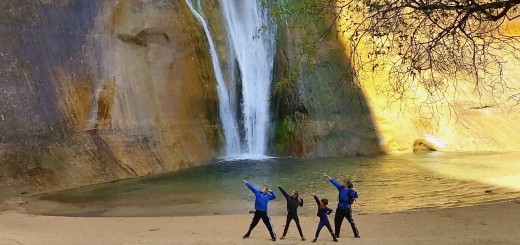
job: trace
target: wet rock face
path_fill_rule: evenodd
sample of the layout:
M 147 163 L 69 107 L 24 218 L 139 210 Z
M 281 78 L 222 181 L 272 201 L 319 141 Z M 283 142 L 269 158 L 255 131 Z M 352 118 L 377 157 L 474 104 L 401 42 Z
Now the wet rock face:
M 217 95 L 203 33 L 183 1 L 167 0 L 99 0 L 79 1 L 45 0 L 4 0 L 0 5 L 0 184 L 0 194 L 18 193 L 20 188 L 31 191 L 65 188 L 177 169 L 202 164 L 217 156 L 221 143 L 218 125 Z
M 59 98 L 54 71 L 70 68 L 70 76 L 77 80 L 88 79 L 90 69 L 81 61 L 84 36 L 93 25 L 94 16 L 98 7 L 96 1 L 76 1 L 72 4 L 63 3 L 55 4 L 45 1 L 2 1 L 0 12 L 0 70 L 1 85 L 0 90 L 0 114 L 2 114 L 0 126 L 0 142 L 4 143 L 16 141 L 25 141 L 24 137 L 56 137 L 65 133 L 66 125 L 63 124 L 61 112 L 57 105 Z
M 294 45 L 309 38 L 306 34 L 307 29 L 319 28 L 320 24 L 303 27 L 285 26 L 279 28 L 278 48 L 275 64 L 275 97 L 273 108 L 276 113 L 276 119 L 273 149 L 275 154 L 302 157 L 325 157 L 373 155 L 385 152 L 380 145 L 378 133 L 365 95 L 354 81 L 353 70 L 344 54 L 344 49 L 333 34 L 324 40 L 318 53 L 314 55 L 308 68 L 299 55 L 301 51 Z M 298 66 L 301 71 L 294 76 L 291 70 Z M 276 90 L 282 86 L 283 91 Z

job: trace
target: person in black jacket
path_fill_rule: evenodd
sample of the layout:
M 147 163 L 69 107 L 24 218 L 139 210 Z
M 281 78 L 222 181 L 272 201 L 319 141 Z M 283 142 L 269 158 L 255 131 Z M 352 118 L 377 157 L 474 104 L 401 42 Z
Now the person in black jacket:
M 278 187 L 286 199 L 287 201 L 287 214 L 286 223 L 282 237 L 280 238 L 281 240 L 285 239 L 286 234 L 287 234 L 290 223 L 293 219 L 294 219 L 302 241 L 306 240 L 303 234 L 300 224 L 297 212 L 298 207 L 303 207 L 303 199 L 299 197 L 299 193 L 296 191 L 292 191 L 292 195 L 288 195 L 286 191 L 281 187 L 278 184 Z

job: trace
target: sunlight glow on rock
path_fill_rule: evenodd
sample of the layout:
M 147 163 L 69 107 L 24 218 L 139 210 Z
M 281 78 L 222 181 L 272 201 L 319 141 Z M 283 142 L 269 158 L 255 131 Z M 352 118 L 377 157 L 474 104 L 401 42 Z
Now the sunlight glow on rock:
M 427 140 L 431 143 L 438 147 L 439 148 L 444 148 L 446 145 L 446 143 L 440 139 L 436 138 L 437 137 L 430 135 L 426 135 L 425 133 L 424 138 Z

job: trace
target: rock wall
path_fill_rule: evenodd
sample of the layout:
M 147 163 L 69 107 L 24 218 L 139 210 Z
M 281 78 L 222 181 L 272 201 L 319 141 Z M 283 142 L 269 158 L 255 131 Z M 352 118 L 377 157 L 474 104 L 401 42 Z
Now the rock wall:
M 284 22 L 279 30 L 278 49 L 276 63 L 273 108 L 276 112 L 273 148 L 276 154 L 303 157 L 324 157 L 404 153 L 414 152 L 414 142 L 424 142 L 441 151 L 518 151 L 520 147 L 520 127 L 516 126 L 520 120 L 519 99 L 510 97 L 520 88 L 519 71 L 520 62 L 504 54 L 504 80 L 510 88 L 504 89 L 504 93 L 490 93 L 489 88 L 479 87 L 479 91 L 475 90 L 475 84 L 458 81 L 443 81 L 447 83 L 457 84 L 456 90 L 452 85 L 443 98 L 424 102 L 428 91 L 421 86 L 405 92 L 411 98 L 394 102 L 391 94 L 382 94 L 380 88 L 387 86 L 388 73 L 384 71 L 368 75 L 366 71 L 362 76 L 354 77 L 352 70 L 361 68 L 351 66 L 349 62 L 348 41 L 333 27 L 329 35 L 325 35 L 323 42 L 316 42 L 320 47 L 317 54 L 302 55 L 298 53 L 317 38 L 314 33 L 322 34 L 331 23 L 331 16 L 322 16 L 321 21 L 313 18 L 305 24 L 305 15 L 301 13 L 298 25 L 290 21 Z M 520 34 L 519 21 L 506 24 L 508 32 L 516 35 Z M 367 56 L 369 50 L 361 50 L 360 56 Z M 294 4 L 298 1 L 286 0 Z M 341 24 L 341 18 L 336 24 Z
M 309 37 L 308 33 L 314 33 L 324 31 L 328 28 L 326 18 L 319 23 L 313 22 L 306 25 L 293 25 L 289 22 L 279 26 L 277 53 L 275 64 L 275 77 L 273 109 L 276 112 L 273 149 L 275 154 L 302 157 L 332 157 L 343 156 L 372 155 L 384 153 L 379 141 L 379 133 L 366 97 L 362 90 L 355 82 L 349 60 L 343 53 L 343 47 L 339 40 L 335 38 L 335 29 L 320 42 L 320 47 L 317 54 L 312 53 L 308 54 L 302 53 L 300 45 L 316 37 Z
M 0 8 L 0 196 L 8 196 L 27 191 L 33 193 L 73 187 L 181 169 L 207 163 L 220 154 L 223 140 L 218 120 L 218 100 L 205 35 L 183 1 L 171 0 L 3 0 Z M 432 143 L 428 136 L 433 136 L 446 144 L 438 150 L 451 151 L 512 151 L 520 149 L 519 110 L 500 102 L 508 95 L 499 98 L 475 93 L 472 84 L 461 84 L 455 96 L 449 98 L 450 105 L 438 104 L 441 112 L 435 120 L 425 120 L 422 105 L 411 100 L 406 107 L 389 103 L 376 89 L 385 83 L 384 75 L 368 78 L 353 77 L 344 40 L 335 38 L 335 30 L 322 41 L 318 54 L 300 60 L 297 43 L 308 39 L 306 32 L 327 29 L 325 18 L 322 22 L 310 24 L 302 28 L 285 23 L 279 26 L 272 105 L 274 127 L 271 147 L 273 154 L 300 157 L 327 157 L 412 152 L 414 142 Z M 204 12 L 210 23 L 223 65 L 233 65 L 226 52 L 227 42 L 217 0 L 203 0 Z M 505 78 L 510 86 L 520 86 L 518 63 L 511 61 L 506 65 Z
M 373 121 L 378 129 L 381 146 L 389 153 L 409 153 L 414 151 L 415 142 L 423 142 L 440 151 L 460 152 L 475 151 L 518 151 L 520 147 L 520 127 L 516 126 L 520 118 L 520 112 L 518 92 L 520 88 L 519 71 L 520 61 L 507 52 L 498 55 L 503 58 L 503 84 L 495 84 L 493 88 L 460 79 L 444 80 L 440 81 L 446 88 L 446 92 L 442 94 L 432 95 L 423 84 L 416 84 L 404 92 L 404 99 L 396 101 L 392 100 L 393 95 L 383 92 L 381 88 L 389 87 L 388 72 L 389 66 L 373 73 L 367 72 L 363 73 L 358 78 L 373 114 Z M 516 21 L 503 23 L 504 31 L 514 35 L 520 34 L 520 23 Z M 369 50 L 362 50 L 357 54 L 363 59 L 368 57 Z M 339 36 L 343 46 L 348 47 L 348 42 L 343 36 Z M 498 79 L 490 74 L 486 79 Z M 350 54 L 345 52 L 345 57 Z
M 168 0 L 97 0 L 82 1 L 53 0 L 4 0 L 0 6 L 0 197 L 24 191 L 35 192 L 66 188 L 167 171 L 203 164 L 219 155 L 221 138 L 218 120 L 218 103 L 214 79 L 203 33 L 184 1 Z

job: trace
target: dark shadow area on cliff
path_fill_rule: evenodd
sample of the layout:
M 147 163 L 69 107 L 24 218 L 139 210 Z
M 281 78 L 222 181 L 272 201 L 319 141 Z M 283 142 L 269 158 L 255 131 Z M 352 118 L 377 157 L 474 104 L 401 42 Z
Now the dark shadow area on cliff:
M 86 33 L 94 26 L 94 18 L 102 1 L 43 1 L 21 0 L 4 0 L 0 5 L 0 120 L 0 184 L 2 188 L 0 195 L 17 191 L 34 191 L 34 187 L 54 185 L 64 179 L 51 174 L 64 169 L 69 156 L 73 158 L 69 152 L 58 148 L 74 145 L 75 139 L 70 138 L 73 133 L 72 121 L 77 120 L 78 115 L 76 111 L 69 115 L 63 115 L 62 88 L 59 82 L 62 76 L 82 84 L 92 79 L 90 68 L 81 57 L 85 54 Z M 79 91 L 91 92 L 89 86 L 80 86 Z M 78 100 L 84 99 L 78 92 Z
M 299 53 L 304 43 L 319 37 L 308 36 L 308 31 L 321 31 L 331 25 L 324 23 L 314 23 L 303 27 L 295 27 L 285 23 L 278 29 L 277 51 L 275 60 L 273 96 L 271 103 L 272 118 L 275 123 L 273 127 L 271 149 L 274 155 L 283 156 L 306 157 L 326 157 L 372 155 L 384 154 L 385 150 L 381 146 L 377 127 L 363 90 L 356 79 L 354 69 L 351 65 L 343 46 L 337 38 L 334 28 L 320 41 L 318 50 L 311 55 Z
M 0 143 L 40 140 L 64 137 L 69 129 L 67 119 L 63 117 L 58 104 L 60 88 L 56 82 L 58 74 L 65 70 L 71 71 L 69 76 L 81 81 L 92 79 L 88 66 L 80 58 L 84 52 L 85 35 L 94 24 L 94 17 L 98 9 L 100 1 L 70 1 L 62 2 L 22 0 L 3 0 L 0 9 L 0 71 L 2 79 L 0 89 L 0 110 L 2 117 L 0 124 Z

